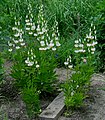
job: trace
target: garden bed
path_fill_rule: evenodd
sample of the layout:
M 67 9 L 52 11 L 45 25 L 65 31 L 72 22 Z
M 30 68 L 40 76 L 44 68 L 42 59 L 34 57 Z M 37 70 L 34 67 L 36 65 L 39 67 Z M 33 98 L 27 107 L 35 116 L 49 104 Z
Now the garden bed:
M 105 116 L 105 74 L 101 74 L 101 73 L 99 74 L 94 74 L 91 80 L 91 85 L 90 90 L 88 94 L 89 95 L 86 100 L 85 98 L 84 104 L 85 102 L 85 107 L 79 108 L 81 109 L 74 110 L 74 111 L 70 116 L 66 116 L 66 118 L 64 113 L 67 111 L 64 111 L 64 112 L 59 119 L 60 120 L 104 120 Z M 5 75 L 6 81 L 5 86 L 3 86 L 1 90 L 4 94 L 5 92 L 5 97 L 1 97 L 3 98 L 0 100 L 0 118 L 1 120 L 2 116 L 8 116 L 9 120 L 29 120 L 28 116 L 26 113 L 26 107 L 23 101 L 22 101 L 20 96 L 17 92 L 12 85 L 12 83 L 13 79 L 8 75 L 10 72 L 10 70 L 11 62 L 6 62 L 5 67 L 6 71 Z M 66 74 L 67 70 L 63 68 L 58 68 L 60 69 L 56 69 L 57 75 L 58 73 L 58 78 L 60 82 L 60 83 L 64 82 L 66 78 Z M 51 99 L 47 99 L 41 100 L 41 105 L 43 111 L 51 102 L 54 98 L 54 97 L 49 98 Z M 34 120 L 36 120 L 39 118 L 34 118 Z M 70 73 L 72 72 L 70 71 L 69 71 Z

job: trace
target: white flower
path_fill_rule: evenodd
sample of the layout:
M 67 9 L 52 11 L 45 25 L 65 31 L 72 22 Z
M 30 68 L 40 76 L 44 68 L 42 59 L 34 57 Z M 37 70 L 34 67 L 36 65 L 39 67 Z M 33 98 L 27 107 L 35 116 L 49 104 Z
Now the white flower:
M 93 25 L 93 23 L 91 23 L 91 28 Z
M 69 62 L 69 58 L 67 58 L 67 62 Z
M 46 32 L 46 29 L 44 28 L 42 28 L 42 32 Z
M 47 48 L 39 48 L 39 50 L 44 51 L 42 50 L 47 50 Z
M 55 33 L 53 33 L 52 36 L 53 38 L 55 35 Z
M 69 63 L 68 62 L 64 62 L 64 65 L 68 65 Z
M 16 49 L 20 49 L 20 47 L 18 46 L 16 46 Z
M 71 56 L 69 56 L 69 62 L 71 62 Z
M 83 47 L 83 44 L 79 44 L 79 47 Z
M 8 42 L 8 44 L 10 47 L 14 45 L 13 44 Z
M 26 65 L 30 66 L 33 66 L 34 62 L 30 62 Z
M 71 96 L 75 95 L 74 94 L 74 92 L 71 92 Z
M 96 35 L 96 30 L 94 32 Z
M 34 32 L 29 32 L 29 35 L 32 35 L 33 33 Z
M 90 52 L 90 49 L 88 47 L 88 52 Z
M 23 42 L 23 39 L 19 39 L 19 42 Z
M 79 53 L 79 50 L 76 50 L 73 52 L 78 53 Z
M 26 30 L 30 30 L 30 28 L 26 27 Z
M 20 42 L 18 40 L 14 40 L 15 45 L 16 44 Z
M 31 30 L 35 30 L 35 26 L 34 24 L 31 28 Z
M 83 61 L 85 64 L 87 62 L 86 58 L 84 58 Z
M 37 63 L 36 68 L 39 68 L 39 65 Z
M 79 42 L 81 42 L 81 39 L 79 39 Z
M 15 44 L 12 44 L 13 47 L 15 47 Z
M 29 26 L 33 24 L 29 22 L 25 24 Z
M 9 52 L 12 52 L 12 49 L 8 49 Z
M 33 15 L 31 14 L 32 19 L 33 17 Z
M 30 22 L 32 22 L 32 18 L 30 18 Z M 32 25 L 32 24 L 33 23 L 29 24 Z
M 78 41 L 77 39 L 75 42 L 76 44 L 80 42 Z
M 41 46 L 45 46 L 45 42 L 44 41 L 40 41 Z
M 18 25 L 20 25 L 20 21 L 18 21 Z
M 59 41 L 56 41 L 56 45 L 58 48 L 61 44 L 60 45 Z
M 69 65 L 68 68 L 71 68 L 69 69 L 73 68 L 73 65 Z
M 79 52 L 83 52 L 83 49 L 80 49 Z
M 28 15 L 26 15 L 26 18 L 28 18 Z
M 96 45 L 97 43 L 98 42 L 94 42 L 93 40 L 92 46 Z
M 17 28 L 15 27 L 13 27 L 12 30 L 17 30 Z
M 94 52 L 91 52 L 91 54 L 94 54 Z
M 25 62 L 26 64 L 30 62 L 29 60 L 29 56 L 26 61 L 25 59 Z
M 34 36 L 37 36 L 36 32 L 35 34 L 34 32 Z
M 45 47 L 45 43 L 41 43 L 42 48 L 44 45 Z
M 94 38 L 96 41 L 97 38 L 95 34 Z
M 29 21 L 29 20 L 28 18 L 27 20 L 24 21 L 28 23 Z
M 85 37 L 88 39 L 89 39 L 93 40 L 94 38 L 95 37 L 91 35 L 91 33 Z
M 39 24 L 36 30 L 39 31 L 40 31 L 40 29 Z
M 15 25 L 17 25 L 17 22 L 15 22 Z
M 83 53 L 87 52 L 85 51 L 87 50 L 83 50 Z
M 24 46 L 25 44 L 26 43 L 21 43 L 21 46 Z
M 78 47 L 78 44 L 73 45 L 76 47 Z
M 44 33 L 42 32 L 38 32 L 38 34 L 42 35 Z
M 50 48 L 52 48 L 54 45 L 54 43 L 51 43 L 47 46 Z
M 18 33 L 13 36 L 18 37 L 21 35 Z
M 80 87 L 79 86 L 78 84 L 76 88 Z
M 93 45 L 92 44 L 87 43 L 88 48 L 89 47 Z
M 59 40 L 58 37 L 55 37 L 55 40 Z
M 34 57 L 32 55 L 31 57 L 32 61 Z
M 37 62 L 36 60 L 35 64 L 39 63 Z
M 57 51 L 56 50 L 55 46 L 54 48 L 52 48 L 53 51 Z
M 92 49 L 90 50 L 94 52 L 95 50 L 95 48 L 90 48 Z

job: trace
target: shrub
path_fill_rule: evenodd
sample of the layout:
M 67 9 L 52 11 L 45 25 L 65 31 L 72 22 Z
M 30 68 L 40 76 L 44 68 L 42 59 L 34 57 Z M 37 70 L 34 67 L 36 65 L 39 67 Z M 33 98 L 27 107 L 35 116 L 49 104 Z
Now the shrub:
M 72 107 L 72 109 L 80 107 L 83 105 L 83 101 L 86 97 L 87 96 L 87 92 L 89 89 L 90 83 L 90 79 L 92 75 L 94 72 L 95 66 L 94 68 L 95 54 L 95 45 L 97 44 L 96 37 L 96 32 L 95 27 L 92 23 L 89 32 L 89 34 L 86 34 L 86 38 L 77 40 L 75 40 L 74 49 L 74 58 L 71 58 L 73 57 L 69 55 L 69 56 L 64 63 L 67 68 L 67 70 L 69 69 L 73 69 L 73 75 L 72 73 L 71 78 L 68 76 L 71 76 L 67 74 L 67 80 L 65 84 L 64 82 L 64 88 L 65 104 L 67 108 L 68 111 L 69 107 Z M 74 59 L 75 60 L 75 64 L 73 64 L 72 60 Z M 74 70 L 73 68 L 74 66 Z
M 88 59 L 86 63 L 82 62 L 74 67 L 74 72 L 71 77 L 71 78 L 67 80 L 67 81 L 64 85 L 64 92 L 65 100 L 65 104 L 67 108 L 68 111 L 70 107 L 73 109 L 80 107 L 84 105 L 83 102 L 83 101 L 87 96 L 87 92 L 89 88 L 91 75 L 94 73 L 94 66 L 93 68 L 92 64 L 90 60 L 88 62 Z
M 36 88 L 35 90 L 41 92 L 41 96 L 42 95 L 49 93 L 53 93 L 55 89 L 56 77 L 55 69 L 56 67 L 56 63 L 55 56 L 57 48 L 60 46 L 59 40 L 58 23 L 55 19 L 54 25 L 51 30 L 50 28 L 49 30 L 47 22 L 44 16 L 43 9 L 43 5 L 40 5 L 38 15 L 36 19 L 37 22 L 34 21 L 35 16 L 33 16 L 32 11 L 32 7 L 30 3 L 28 7 L 29 12 L 25 17 L 25 28 L 23 29 L 21 25 L 21 21 L 22 22 L 19 18 L 15 17 L 14 19 L 15 25 L 12 29 L 11 39 L 8 43 L 9 48 L 8 51 L 12 57 L 14 63 L 12 67 L 11 76 L 16 79 L 15 80 L 14 82 L 17 87 L 19 91 L 23 91 L 22 93 L 23 99 L 25 98 L 29 98 L 29 101 L 31 101 L 32 97 L 28 97 L 32 95 L 37 97 L 36 94 L 37 93 L 34 93 L 34 88 Z M 26 106 L 28 106 L 29 111 L 33 113 L 34 109 L 35 108 L 29 107 L 32 106 L 32 103 L 31 103 L 29 105 L 28 101 L 24 100 L 26 102 Z M 26 85 L 32 82 L 28 88 Z M 36 105 L 35 111 L 37 111 L 37 107 Z M 31 102 L 34 102 L 35 100 L 34 98 L 34 101 Z M 25 92 L 26 90 L 27 92 L 27 93 Z M 37 104 L 35 103 L 33 103 L 33 104 Z M 32 91 L 33 89 L 33 93 Z M 32 112 L 31 110 L 32 108 Z
M 105 56 L 104 58 L 105 54 L 105 51 L 104 53 L 105 49 L 105 41 L 104 43 L 105 39 L 105 31 L 104 33 L 105 29 L 105 11 L 104 7 L 105 5 L 105 1 L 102 0 L 102 1 L 98 3 L 96 12 L 95 21 L 95 22 L 97 26 L 97 43 L 98 41 L 97 50 L 97 57 L 96 55 L 97 59 L 97 67 L 98 71 L 103 72 L 105 71 Z

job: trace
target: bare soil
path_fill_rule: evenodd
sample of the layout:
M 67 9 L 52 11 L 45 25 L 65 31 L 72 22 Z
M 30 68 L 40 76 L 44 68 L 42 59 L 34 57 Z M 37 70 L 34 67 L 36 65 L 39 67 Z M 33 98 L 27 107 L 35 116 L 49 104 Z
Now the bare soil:
M 74 111 L 69 117 L 65 117 L 64 114 L 61 115 L 59 119 L 60 120 L 105 120 L 105 74 L 99 73 L 98 74 L 94 74 L 92 78 L 91 79 L 91 85 L 89 93 L 88 92 L 89 97 L 84 101 L 86 105 L 86 106 L 80 109 Z M 4 96 L 1 96 L 0 94 L 0 120 L 30 120 L 28 117 L 26 110 L 26 108 L 25 104 L 22 100 L 19 94 L 12 84 L 12 81 L 14 81 L 14 79 L 10 77 L 10 68 L 12 65 L 10 61 L 6 62 L 4 66 L 6 70 L 5 76 L 5 80 L 6 80 L 4 84 L 0 89 L 0 92 L 4 94 Z M 56 69 L 56 74 L 57 72 L 58 78 L 60 83 L 64 82 L 66 79 L 67 70 L 63 68 L 58 68 L 60 69 Z M 51 99 L 41 100 L 41 106 L 43 110 L 45 108 L 50 104 L 51 100 Z M 33 120 L 37 120 L 39 118 L 33 118 Z M 72 71 L 69 71 L 70 76 L 72 73 Z M 4 119 L 5 115 L 8 119 Z

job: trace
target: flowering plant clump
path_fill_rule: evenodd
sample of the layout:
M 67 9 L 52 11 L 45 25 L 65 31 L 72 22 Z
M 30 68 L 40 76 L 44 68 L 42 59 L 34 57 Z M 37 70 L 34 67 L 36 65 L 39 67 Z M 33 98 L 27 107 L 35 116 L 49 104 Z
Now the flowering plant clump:
M 96 39 L 96 34 L 95 25 L 94 28 L 92 24 L 91 23 L 91 27 L 93 27 L 93 32 L 90 28 L 89 33 L 89 35 L 86 35 L 86 37 L 83 42 L 81 39 L 75 41 L 74 48 L 75 46 L 75 51 L 74 49 L 75 55 L 76 65 L 75 65 L 73 70 L 74 70 L 73 74 L 72 74 L 71 78 L 66 77 L 68 78 L 65 84 L 64 85 L 65 104 L 66 104 L 68 110 L 70 106 L 71 107 L 73 108 L 80 107 L 84 104 L 83 103 L 84 97 L 85 99 L 87 95 L 86 94 L 90 84 L 90 80 L 91 76 L 94 72 L 94 68 L 93 64 L 94 60 L 95 46 L 97 44 Z M 65 63 L 64 61 L 64 64 L 70 68 L 72 68 L 71 62 L 72 58 L 70 56 Z M 70 67 L 69 66 L 70 63 Z
M 13 50 L 17 50 L 20 49 L 20 48 L 25 46 L 25 42 L 23 38 L 24 32 L 20 27 L 20 21 L 16 21 L 15 22 L 15 27 L 12 27 L 13 34 L 14 35 L 10 37 L 11 41 L 8 41 L 9 50 L 7 51 L 12 52 Z M 16 20 L 16 18 L 14 19 Z
M 32 12 L 32 8 L 30 4 L 29 3 L 28 11 L 29 9 L 29 14 L 26 15 L 25 22 L 25 28 L 23 29 L 21 28 L 20 30 L 20 22 L 15 22 L 18 27 L 16 27 L 12 28 L 14 32 L 11 38 L 12 38 L 11 42 L 8 43 L 9 47 L 9 52 L 11 52 L 15 53 L 14 58 L 14 64 L 12 67 L 11 75 L 14 79 L 15 77 L 15 84 L 20 91 L 22 91 L 21 94 L 23 97 L 24 102 L 26 103 L 28 107 L 26 108 L 30 111 L 32 108 L 32 113 L 38 112 L 39 108 L 38 104 L 40 103 L 31 103 L 33 102 L 33 96 L 35 100 L 35 95 L 37 98 L 36 102 L 40 98 L 37 96 L 42 95 L 54 92 L 55 89 L 56 75 L 55 71 L 54 71 L 56 67 L 55 52 L 60 45 L 59 38 L 60 36 L 58 30 L 58 23 L 56 20 L 54 26 L 51 30 L 49 30 L 47 22 L 44 17 L 43 9 L 43 5 L 42 4 L 39 8 L 38 19 L 36 23 L 32 21 L 34 21 L 34 17 L 31 12 Z M 38 106 L 36 109 L 33 108 L 32 105 L 33 104 L 37 106 Z M 30 83 L 30 87 L 29 88 L 28 83 Z M 41 92 L 37 94 L 37 91 L 39 91 Z M 21 43 L 23 44 L 24 42 L 24 46 L 21 45 Z M 35 89 L 35 94 L 34 92 Z M 26 100 L 28 99 L 29 101 Z
M 77 63 L 75 64 L 77 64 L 82 60 L 88 57 L 89 57 L 93 58 L 91 57 L 92 55 L 95 56 L 93 55 L 95 52 L 97 43 L 96 38 L 97 40 L 96 36 L 96 32 L 95 25 L 94 27 L 92 23 L 91 26 L 89 30 L 89 34 L 86 34 L 86 36 L 83 40 L 79 39 L 80 40 L 75 40 L 74 48 L 75 58 Z

